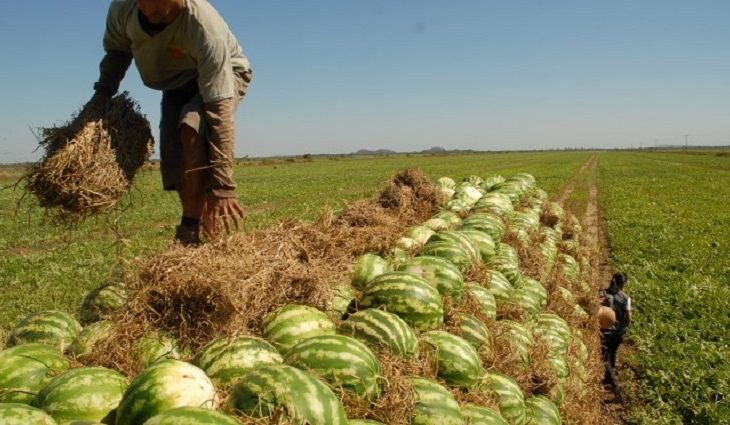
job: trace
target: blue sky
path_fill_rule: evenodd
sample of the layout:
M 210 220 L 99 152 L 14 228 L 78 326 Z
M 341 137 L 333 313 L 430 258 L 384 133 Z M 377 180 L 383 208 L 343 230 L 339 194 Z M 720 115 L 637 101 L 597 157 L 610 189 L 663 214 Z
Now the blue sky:
M 361 148 L 412 151 L 436 146 L 487 150 L 577 147 L 633 147 L 683 143 L 688 132 L 690 144 L 730 144 L 730 1 L 631 1 L 351 0 L 269 1 L 213 0 L 251 59 L 255 72 L 253 85 L 237 116 L 237 157 L 313 153 L 347 153 Z M 0 162 L 35 160 L 40 156 L 31 128 L 62 123 L 90 97 L 102 54 L 101 42 L 108 1 L 29 1 L 5 3 L 0 20 L 0 129 Z M 159 118 L 159 93 L 143 87 L 133 67 L 121 87 L 138 100 L 156 129 Z

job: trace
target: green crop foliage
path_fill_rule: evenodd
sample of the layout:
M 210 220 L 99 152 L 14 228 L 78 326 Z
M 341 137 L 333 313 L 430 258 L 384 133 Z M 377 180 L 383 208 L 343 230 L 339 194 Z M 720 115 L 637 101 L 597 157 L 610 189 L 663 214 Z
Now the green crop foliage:
M 87 292 L 105 282 L 120 281 L 124 272 L 133 272 L 144 260 L 170 245 L 180 213 L 177 195 L 161 191 L 158 171 L 149 170 L 141 173 L 125 201 L 129 205 L 124 211 L 85 222 L 71 231 L 44 223 L 43 213 L 31 199 L 24 200 L 16 212 L 16 206 L 23 191 L 9 188 L 23 170 L 7 167 L 0 171 L 0 204 L 0 287 L 3 295 L 0 299 L 0 334 L 7 331 L 26 313 L 55 308 L 75 313 Z M 290 218 L 310 220 L 318 216 L 324 207 L 341 208 L 346 201 L 368 197 L 383 189 L 388 181 L 398 170 L 409 167 L 418 167 L 433 179 L 446 175 L 459 180 L 471 174 L 485 176 L 500 173 L 506 176 L 520 172 L 534 173 L 540 186 L 552 194 L 558 191 L 567 177 L 573 174 L 590 154 L 586 152 L 556 152 L 425 156 L 419 155 L 395 155 L 375 158 L 349 157 L 315 158 L 311 160 L 270 160 L 241 162 L 235 169 L 240 201 L 248 211 L 244 229 L 264 228 Z
M 600 155 L 600 192 L 610 239 L 615 269 L 625 271 L 631 276 L 626 290 L 632 297 L 635 307 L 630 337 L 636 347 L 629 360 L 638 380 L 637 403 L 630 408 L 631 423 L 690 423 L 713 424 L 728 423 L 730 416 L 730 193 L 730 157 L 722 155 L 669 153 L 613 153 Z

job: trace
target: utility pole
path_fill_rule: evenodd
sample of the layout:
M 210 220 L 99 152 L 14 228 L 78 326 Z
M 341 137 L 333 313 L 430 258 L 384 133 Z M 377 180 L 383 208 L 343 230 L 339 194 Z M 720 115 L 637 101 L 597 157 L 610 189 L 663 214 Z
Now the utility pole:
M 684 135 L 685 139 L 685 152 L 689 151 L 688 150 L 688 138 L 689 134 L 686 134 Z

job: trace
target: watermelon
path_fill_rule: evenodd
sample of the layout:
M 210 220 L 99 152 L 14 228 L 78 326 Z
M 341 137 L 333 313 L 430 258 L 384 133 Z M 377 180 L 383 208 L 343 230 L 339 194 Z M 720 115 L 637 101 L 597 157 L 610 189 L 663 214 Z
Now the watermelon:
M 44 411 L 21 403 L 0 403 L 0 424 L 5 425 L 57 425 L 56 421 Z
M 215 383 L 225 385 L 232 385 L 250 371 L 263 365 L 272 364 L 279 364 L 283 362 L 283 358 L 273 346 L 264 340 L 259 338 L 246 336 L 235 336 L 233 337 L 223 337 L 212 341 L 204 347 L 202 351 L 198 353 L 193 363 L 207 374 Z
M 412 227 L 407 231 L 405 236 L 413 240 L 416 246 L 420 246 L 426 243 L 429 238 L 435 233 L 432 229 L 427 226 L 420 225 Z
M 432 218 L 444 220 L 447 224 L 448 228 L 443 230 L 454 229 L 460 227 L 462 220 L 458 215 L 453 212 L 449 211 L 442 211 L 433 216 Z
M 165 411 L 178 407 L 190 406 L 194 407 L 213 408 L 217 402 L 217 397 L 213 384 L 202 370 L 190 364 L 177 360 L 168 359 L 159 361 L 145 370 L 135 378 L 126 390 L 117 411 L 116 425 L 131 425 L 142 424 L 149 419 Z
M 492 320 L 496 320 L 497 314 L 497 306 L 496 299 L 492 292 L 483 287 L 473 283 L 468 283 L 466 291 L 469 295 L 476 303 L 480 307 L 480 311 L 486 319 Z
M 509 425 L 507 421 L 502 417 L 500 413 L 490 409 L 473 404 L 466 404 L 461 409 L 465 420 L 464 425 Z
M 100 367 L 86 367 L 71 370 L 55 378 L 38 393 L 34 405 L 46 411 L 59 423 L 65 423 L 75 420 L 85 420 L 110 423 L 114 420 L 117 408 L 128 385 L 127 379 L 116 371 Z
M 403 250 L 408 251 L 410 251 L 419 246 L 420 246 L 417 241 L 411 238 L 407 237 L 401 237 L 396 243 L 396 247 Z
M 483 192 L 473 185 L 467 182 L 463 182 L 456 188 L 455 193 L 453 199 L 462 201 L 465 205 L 472 206 L 483 196 Z
M 265 317 L 263 323 L 263 335 L 270 342 L 281 352 L 285 352 L 300 341 L 319 335 L 328 335 L 336 333 L 336 328 L 334 324 L 325 313 L 313 307 L 304 305 L 290 304 L 279 308 Z
M 83 328 L 69 348 L 68 353 L 72 356 L 78 359 L 82 359 L 92 353 L 96 344 L 110 336 L 115 326 L 113 322 L 105 320 L 93 323 Z
M 59 311 L 45 311 L 32 314 L 23 319 L 16 327 L 12 329 L 9 335 L 7 345 L 9 347 L 29 343 L 44 343 L 57 348 L 63 352 L 68 348 L 81 330 L 81 325 L 74 317 L 67 313 Z
M 512 293 L 514 289 L 508 279 L 499 271 L 490 269 L 489 272 L 489 278 L 488 289 L 494 296 L 496 300 L 503 301 L 509 301 L 512 297 Z
M 539 395 L 525 399 L 526 412 L 528 425 L 559 425 L 562 423 L 560 414 L 555 404 L 548 398 L 540 395 Z
M 266 417 L 276 414 L 283 414 L 283 419 L 288 420 L 292 423 L 314 425 L 347 425 L 347 419 L 342 404 L 329 387 L 302 370 L 286 365 L 267 365 L 252 371 L 234 386 L 229 403 L 230 409 L 238 413 L 254 417 Z
M 500 413 L 510 424 L 521 425 L 526 423 L 526 407 L 523 394 L 517 382 L 511 377 L 496 372 L 485 375 L 484 386 L 496 394 L 499 400 Z
M 559 379 L 563 379 L 569 377 L 570 371 L 564 356 L 555 355 L 547 358 L 547 362 L 554 371 L 556 375 Z
M 450 391 L 436 382 L 428 379 L 415 377 L 411 380 L 413 387 L 416 402 L 413 411 L 411 421 L 411 425 L 462 425 L 462 415 L 459 405 Z
M 580 267 L 574 257 L 570 255 L 566 254 L 558 254 L 558 260 L 562 265 L 564 275 L 571 281 L 575 282 L 579 277 Z
M 437 180 L 435 185 L 439 188 L 443 188 L 454 189 L 456 188 L 456 183 L 452 178 L 448 177 L 441 177 Z
M 418 341 L 413 330 L 405 321 L 395 314 L 376 309 L 365 309 L 349 316 L 347 320 L 343 321 L 340 326 L 340 333 L 356 338 L 372 346 L 384 347 L 394 354 L 405 357 L 414 357 L 418 351 Z
M 462 271 L 466 271 L 471 266 L 472 259 L 467 251 L 466 251 L 460 246 L 451 242 L 428 242 L 420 251 L 420 255 L 425 256 L 433 256 L 443 258 L 452 262 Z
M 339 283 L 334 286 L 332 298 L 327 302 L 326 311 L 337 316 L 343 316 L 347 311 L 350 305 L 355 298 L 356 295 L 354 290 L 349 283 Z
M 285 359 L 285 363 L 308 371 L 322 378 L 335 387 L 340 387 L 362 399 L 369 400 L 375 399 L 380 393 L 379 381 L 381 373 L 380 363 L 373 352 L 363 343 L 351 337 L 340 335 L 323 335 L 307 339 L 297 344 L 288 351 Z
M 373 420 L 365 419 L 349 419 L 348 421 L 348 425 L 386 425 L 381 422 Z
M 439 231 L 446 230 L 450 227 L 449 224 L 446 220 L 438 218 L 432 218 L 423 223 L 423 225 L 429 228 L 435 232 Z
M 88 324 L 98 321 L 123 307 L 127 301 L 129 295 L 129 291 L 125 286 L 114 284 L 109 284 L 98 287 L 87 294 L 82 303 L 79 314 L 80 319 L 82 324 Z
M 413 257 L 398 265 L 397 270 L 409 273 L 420 277 L 436 288 L 442 297 L 452 297 L 455 303 L 460 302 L 463 285 L 463 280 L 462 275 L 458 267 L 448 260 L 442 258 L 431 256 L 418 256 Z
M 530 349 L 534 342 L 532 334 L 525 326 L 517 322 L 509 320 L 500 320 L 498 323 L 503 327 L 504 331 L 496 337 L 501 341 L 498 343 L 509 344 L 519 353 L 521 359 L 524 364 L 529 364 L 530 360 Z
M 192 407 L 181 407 L 165 411 L 144 422 L 144 425 L 240 425 L 240 422 L 236 419 L 223 413 L 207 409 Z
M 366 287 L 362 295 L 360 306 L 365 308 L 372 307 L 380 307 L 399 316 L 415 329 L 422 330 L 433 329 L 442 326 L 444 312 L 442 299 L 437 289 L 421 278 L 405 272 L 390 272 L 377 277 Z
M 477 383 L 483 372 L 482 362 L 475 348 L 468 342 L 462 338 L 444 331 L 432 331 L 422 334 L 421 341 L 435 348 L 438 367 L 438 376 L 445 380 L 448 385 L 460 387 L 470 387 Z
M 472 243 L 477 249 L 480 260 L 484 263 L 490 263 L 496 253 L 496 249 L 494 241 L 490 235 L 484 232 L 479 230 L 466 228 L 459 231 L 464 235 L 467 236 Z
M 456 246 L 460 247 L 465 252 L 468 254 L 470 262 L 479 261 L 481 258 L 479 252 L 473 242 L 465 235 L 459 231 L 442 231 L 436 233 L 430 237 L 427 243 L 442 242 L 450 242 Z
M 468 212 L 473 204 L 467 200 L 459 197 L 459 193 L 458 192 L 454 194 L 451 200 L 445 203 L 443 207 L 447 210 L 451 212 Z
M 518 283 L 518 287 L 513 294 L 513 302 L 523 307 L 524 310 L 532 314 L 536 314 L 547 305 L 547 299 L 548 295 L 546 290 L 540 282 L 527 276 L 522 276 Z
M 492 259 L 491 266 L 496 270 L 502 273 L 506 277 L 513 287 L 517 287 L 522 276 L 519 267 L 519 258 L 515 249 L 506 243 L 501 243 L 494 258 Z
M 391 271 L 391 267 L 388 261 L 377 255 L 368 253 L 359 257 L 356 263 L 352 280 L 353 285 L 358 288 L 363 288 L 374 278 L 384 273 Z
M 514 207 L 510 197 L 504 194 L 490 191 L 481 197 L 478 202 L 474 206 L 474 210 L 480 213 L 488 213 L 500 217 L 508 217 L 512 215 L 514 211 Z
M 36 343 L 29 343 L 10 348 L 0 352 L 0 403 L 21 403 L 30 404 L 34 398 L 35 394 L 43 388 L 53 377 L 69 369 L 69 363 L 62 353 L 55 348 L 44 344 Z
M 485 324 L 477 318 L 472 315 L 464 313 L 460 314 L 461 323 L 460 330 L 461 332 L 460 336 L 478 350 L 487 352 L 491 352 L 491 336 L 489 331 Z
M 496 244 L 498 244 L 505 232 L 505 226 L 501 218 L 495 215 L 487 213 L 476 213 L 463 220 L 460 230 L 470 230 L 479 231 L 489 235 Z
M 132 357 L 137 361 L 139 365 L 145 368 L 161 360 L 168 359 L 180 359 L 181 357 L 178 347 L 177 341 L 173 338 L 167 335 L 159 334 L 154 332 L 148 335 L 145 335 L 136 340 L 132 349 Z

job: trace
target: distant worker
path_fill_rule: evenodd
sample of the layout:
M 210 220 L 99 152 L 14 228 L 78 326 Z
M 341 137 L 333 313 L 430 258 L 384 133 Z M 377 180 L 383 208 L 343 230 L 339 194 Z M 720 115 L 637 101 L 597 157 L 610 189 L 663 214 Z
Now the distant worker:
M 164 190 L 178 192 L 182 206 L 182 218 L 174 239 L 187 246 L 200 244 L 200 228 L 213 235 L 222 226 L 228 232 L 244 218 L 244 211 L 236 199 L 236 184 L 233 177 L 234 139 L 234 112 L 246 93 L 252 78 L 252 72 L 249 62 L 236 38 L 218 12 L 205 0 L 113 0 L 108 11 L 103 46 L 106 53 L 100 64 L 100 78 L 94 86 L 95 94 L 86 106 L 95 110 L 104 109 L 116 92 L 133 58 L 145 86 L 162 91 L 160 134 L 161 173 Z
M 631 321 L 631 298 L 622 291 L 628 279 L 626 273 L 620 272 L 613 275 L 609 288 L 603 289 L 599 292 L 602 306 L 609 308 L 613 313 L 612 318 L 616 317 L 608 323 L 604 324 L 602 319 L 601 340 L 602 356 L 605 368 L 603 384 L 610 387 L 615 394 L 620 394 L 620 389 L 616 375 L 615 369 L 617 353 L 619 347 L 623 341 Z

